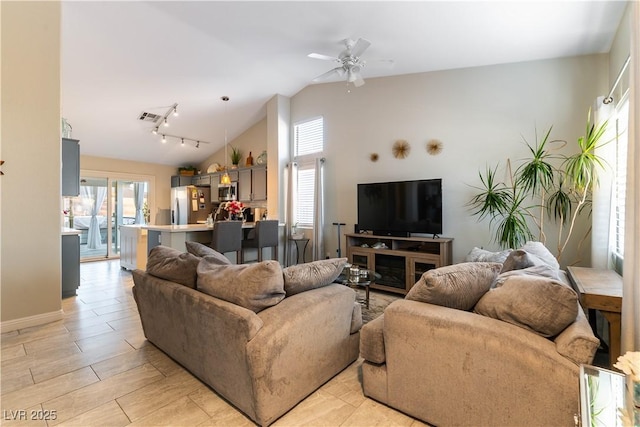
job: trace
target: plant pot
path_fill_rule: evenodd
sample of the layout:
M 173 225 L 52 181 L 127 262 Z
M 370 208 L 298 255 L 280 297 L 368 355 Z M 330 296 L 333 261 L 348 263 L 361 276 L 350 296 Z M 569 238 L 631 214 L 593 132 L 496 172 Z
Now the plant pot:
M 181 172 L 180 170 L 180 175 L 183 176 L 194 176 L 195 172 L 196 171 L 190 170 L 182 170 Z

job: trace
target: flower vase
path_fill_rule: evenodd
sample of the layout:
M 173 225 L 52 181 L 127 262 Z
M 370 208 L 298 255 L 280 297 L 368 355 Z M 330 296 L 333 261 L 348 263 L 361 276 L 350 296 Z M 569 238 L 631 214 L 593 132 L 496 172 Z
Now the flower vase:
M 229 215 L 229 219 L 233 221 L 237 220 L 237 214 L 233 213 L 232 213 Z

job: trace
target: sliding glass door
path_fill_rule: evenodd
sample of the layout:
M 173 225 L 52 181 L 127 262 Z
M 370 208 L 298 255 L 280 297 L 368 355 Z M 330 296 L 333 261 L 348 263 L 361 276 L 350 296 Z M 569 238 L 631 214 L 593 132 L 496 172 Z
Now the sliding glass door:
M 110 258 L 118 258 L 120 254 L 120 225 L 145 224 L 149 219 L 149 190 L 152 179 L 129 179 L 125 176 L 104 177 L 83 173 L 80 181 L 80 196 L 71 198 L 64 198 L 63 203 L 65 214 L 65 225 L 80 231 L 80 253 L 82 261 Z

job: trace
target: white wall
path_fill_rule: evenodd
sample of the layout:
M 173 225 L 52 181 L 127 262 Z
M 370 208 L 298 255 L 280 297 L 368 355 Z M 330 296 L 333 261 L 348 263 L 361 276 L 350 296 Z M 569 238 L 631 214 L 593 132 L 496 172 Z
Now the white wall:
M 473 185 L 479 185 L 478 171 L 499 161 L 503 164 L 508 156 L 515 161 L 527 155 L 522 136 L 532 142 L 553 124 L 552 138 L 565 139 L 573 144 L 584 131 L 588 109 L 597 95 L 601 95 L 607 90 L 608 74 L 608 55 L 589 56 L 472 68 L 367 80 L 365 85 L 347 92 L 344 82 L 309 86 L 291 98 L 291 123 L 321 114 L 325 120 L 327 194 L 325 231 L 327 252 L 334 257 L 337 249 L 337 230 L 333 222 L 347 222 L 346 230 L 351 233 L 357 218 L 356 183 L 437 178 L 443 178 L 444 229 L 442 236 L 454 238 L 453 262 L 460 262 L 474 246 L 496 249 L 487 221 L 478 223 L 465 205 L 474 193 Z M 412 145 L 409 158 L 400 161 L 392 156 L 391 147 L 396 139 L 405 139 Z M 433 138 L 441 140 L 445 148 L 437 157 L 426 154 L 426 142 Z M 572 262 L 577 257 L 575 244 L 567 250 L 566 261 Z M 588 263 L 589 245 L 587 240 L 582 261 Z M 376 163 L 369 160 L 370 153 L 379 153 L 379 159 Z M 578 231 L 586 229 L 583 222 Z
M 1 158 L 6 162 L 2 167 L 0 199 L 1 317 L 3 331 L 45 322 L 61 318 L 61 234 L 60 226 L 61 204 L 60 71 L 60 2 L 0 2 L 1 18 L 1 120 Z

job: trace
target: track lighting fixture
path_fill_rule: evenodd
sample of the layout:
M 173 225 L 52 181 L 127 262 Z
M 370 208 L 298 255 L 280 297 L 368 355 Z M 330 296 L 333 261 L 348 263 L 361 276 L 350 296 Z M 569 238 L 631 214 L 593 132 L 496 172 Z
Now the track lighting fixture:
M 159 116 L 155 115 L 154 123 L 156 123 L 155 127 L 151 129 L 151 134 L 158 135 L 160 132 L 160 127 L 169 127 L 168 117 L 171 116 L 175 117 L 178 116 L 177 105 L 179 104 L 175 103 L 170 106 L 163 116 Z M 200 147 L 200 143 L 208 144 L 209 142 L 198 139 L 198 140 L 182 136 L 168 134 L 163 132 L 161 135 L 162 139 L 161 138 L 162 143 L 166 143 L 169 137 L 180 141 L 181 146 L 185 146 L 185 142 L 193 142 L 195 147 L 198 148 Z M 148 115 L 152 115 L 149 113 L 143 113 L 143 116 Z

